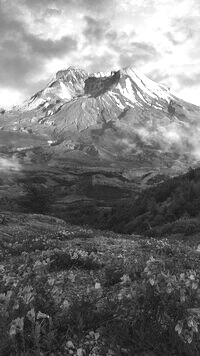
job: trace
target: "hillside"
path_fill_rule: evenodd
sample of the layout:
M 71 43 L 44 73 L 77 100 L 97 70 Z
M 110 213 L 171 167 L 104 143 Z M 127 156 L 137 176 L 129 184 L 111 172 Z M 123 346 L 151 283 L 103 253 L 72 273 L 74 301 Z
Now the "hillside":
M 199 212 L 200 206 L 200 168 L 196 169 L 191 169 L 185 174 L 173 178 L 167 179 L 163 182 L 152 187 L 146 189 L 135 199 L 126 199 L 121 203 L 115 205 L 109 215 L 101 225 L 105 225 L 107 220 L 107 228 L 114 229 L 114 231 L 129 233 L 136 233 L 161 238 L 167 236 L 172 235 L 174 239 L 183 239 L 188 240 L 192 239 L 199 242 L 200 222 Z
M 153 239 L 142 239 L 133 235 L 129 236 L 68 225 L 62 221 L 48 216 L 21 214 L 10 214 L 2 211 L 0 225 L 1 236 L 0 243 L 0 352 L 1 356 L 20 355 L 61 355 L 92 356 L 129 355 L 163 355 L 190 356 L 199 354 L 200 346 L 198 330 L 199 316 L 199 253 L 195 245 L 190 247 L 177 242 L 170 242 L 166 239 L 161 241 Z

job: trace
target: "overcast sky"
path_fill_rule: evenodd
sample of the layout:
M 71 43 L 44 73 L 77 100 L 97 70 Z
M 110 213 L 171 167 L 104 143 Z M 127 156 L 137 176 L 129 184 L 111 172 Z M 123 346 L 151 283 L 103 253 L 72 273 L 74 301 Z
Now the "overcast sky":
M 156 81 L 165 84 L 170 87 L 182 98 L 200 106 L 200 0 L 0 0 L 0 105 L 7 108 L 24 100 L 43 87 L 58 70 L 66 68 L 72 65 L 80 67 L 90 72 L 97 71 L 113 70 L 130 65 Z

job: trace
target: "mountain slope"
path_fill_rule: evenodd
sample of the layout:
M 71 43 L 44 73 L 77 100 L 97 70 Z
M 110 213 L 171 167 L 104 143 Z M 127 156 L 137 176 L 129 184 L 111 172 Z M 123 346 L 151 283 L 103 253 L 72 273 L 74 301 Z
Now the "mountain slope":
M 125 201 L 119 203 L 114 206 L 107 217 L 98 224 L 118 232 L 129 233 L 138 233 L 159 238 L 176 234 L 175 239 L 180 239 L 194 241 L 199 241 L 200 221 L 199 211 L 200 207 L 200 168 L 189 170 L 186 174 L 171 178 L 157 185 L 145 190 L 135 199 L 130 197 Z

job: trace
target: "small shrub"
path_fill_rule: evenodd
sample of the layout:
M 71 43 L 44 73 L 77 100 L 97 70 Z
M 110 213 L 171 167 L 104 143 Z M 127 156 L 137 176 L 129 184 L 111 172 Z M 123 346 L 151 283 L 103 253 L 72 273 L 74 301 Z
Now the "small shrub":
M 78 268 L 89 270 L 101 268 L 102 265 L 98 262 L 97 258 L 94 253 L 88 254 L 88 252 L 80 250 L 76 249 L 78 250 L 62 251 L 58 251 L 54 253 L 51 257 L 50 267 L 50 271 L 57 271 L 62 270 L 69 269 L 73 267 Z
M 104 285 L 107 287 L 112 286 L 120 282 L 121 278 L 125 273 L 125 271 L 123 265 L 124 264 L 122 264 L 117 266 L 115 265 L 111 265 L 106 267 L 105 269 L 104 276 L 105 280 Z

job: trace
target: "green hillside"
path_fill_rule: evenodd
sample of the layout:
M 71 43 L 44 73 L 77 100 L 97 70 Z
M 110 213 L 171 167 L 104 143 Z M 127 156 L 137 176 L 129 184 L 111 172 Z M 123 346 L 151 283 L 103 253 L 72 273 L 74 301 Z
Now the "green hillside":
M 121 355 L 136 356 L 149 355 L 168 355 L 185 356 L 200 355 L 200 344 L 198 326 L 200 322 L 199 305 L 200 255 L 198 250 L 180 242 L 171 242 L 166 239 L 159 241 L 155 239 L 141 239 L 133 235 L 125 235 L 68 225 L 64 221 L 43 215 L 1 213 L 0 232 L 0 356 L 53 355 L 102 356 Z

